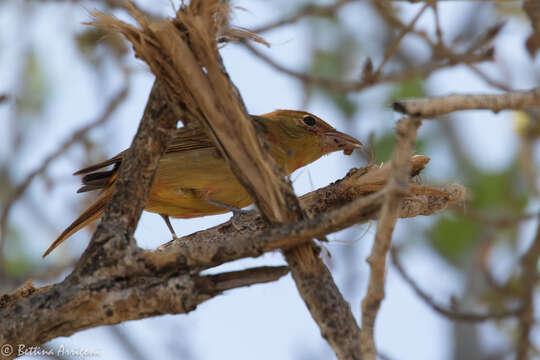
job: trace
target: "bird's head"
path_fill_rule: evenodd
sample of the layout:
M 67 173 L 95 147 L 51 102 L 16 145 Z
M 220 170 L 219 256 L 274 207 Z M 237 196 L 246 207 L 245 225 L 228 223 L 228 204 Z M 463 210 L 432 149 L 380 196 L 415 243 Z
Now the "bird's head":
M 270 154 L 287 173 L 291 173 L 298 168 L 306 165 L 329 153 L 342 150 L 346 155 L 350 155 L 352 151 L 362 146 L 361 142 L 350 136 L 338 131 L 318 117 L 307 112 L 288 110 L 277 110 L 270 113 L 253 117 L 256 125 L 262 132 L 269 146 Z

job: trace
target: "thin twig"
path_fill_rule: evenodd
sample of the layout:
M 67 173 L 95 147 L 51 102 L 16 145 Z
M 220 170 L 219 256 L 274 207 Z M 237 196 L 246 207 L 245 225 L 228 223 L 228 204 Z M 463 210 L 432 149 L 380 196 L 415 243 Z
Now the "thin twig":
M 334 14 L 343 6 L 347 4 L 359 0 L 338 0 L 332 4 L 326 5 L 307 4 L 307 5 L 301 7 L 299 11 L 292 15 L 267 24 L 263 25 L 251 30 L 252 32 L 257 33 L 261 33 L 270 31 L 282 26 L 294 24 L 305 17 L 314 16 L 326 16 L 329 14 Z
M 482 70 L 473 64 L 468 64 L 469 69 L 474 72 L 474 73 L 488 84 L 500 90 L 505 91 L 512 91 L 512 89 L 507 85 L 501 82 L 494 79 L 487 74 Z
M 431 6 L 429 3 L 426 3 L 419 11 L 415 17 L 410 21 L 409 25 L 402 29 L 400 34 L 394 41 L 392 45 L 386 51 L 383 59 L 373 74 L 373 78 L 376 79 L 381 75 L 382 69 L 387 62 L 396 51 L 401 41 L 414 27 L 416 23 L 427 8 Z
M 402 30 L 408 26 L 398 17 L 393 13 L 392 8 L 387 2 L 381 1 L 373 1 L 372 5 L 382 19 L 391 28 L 396 28 Z M 423 40 L 432 48 L 436 47 L 436 43 L 423 31 L 417 31 L 413 29 L 410 32 L 411 34 L 416 36 Z
M 482 212 L 472 209 L 464 209 L 458 208 L 454 210 L 462 216 L 466 217 L 474 221 L 490 227 L 497 228 L 514 227 L 518 225 L 522 222 L 530 220 L 539 216 L 538 213 L 510 214 L 510 213 L 498 215 L 488 215 Z
M 271 282 L 275 281 L 289 273 L 290 269 L 286 266 L 262 266 L 244 270 L 229 272 L 213 275 L 208 275 L 207 278 L 214 283 L 214 286 L 217 291 L 223 291 L 242 287 Z
M 391 246 L 392 236 L 395 225 L 399 216 L 399 205 L 402 199 L 406 194 L 410 176 L 410 159 L 414 142 L 416 138 L 416 132 L 421 123 L 419 119 L 411 118 L 403 118 L 396 124 L 396 134 L 397 138 L 392 161 L 391 176 L 385 190 L 385 199 L 378 222 L 376 234 L 372 249 L 367 261 L 371 268 L 367 292 L 362 302 L 362 326 L 360 334 L 360 340 L 363 358 L 369 360 L 376 360 L 377 351 L 374 340 L 374 324 L 382 301 L 385 295 L 385 279 L 387 254 Z
M 390 250 L 391 255 L 391 259 L 398 272 L 404 280 L 423 301 L 438 313 L 454 321 L 471 322 L 482 322 L 492 320 L 504 319 L 517 316 L 520 312 L 520 310 L 511 310 L 483 313 L 465 312 L 453 310 L 436 303 L 432 297 L 424 292 L 405 270 L 399 260 L 398 251 L 395 247 Z
M 540 222 L 535 237 L 531 245 L 521 260 L 522 269 L 521 292 L 522 310 L 519 317 L 519 330 L 517 352 L 517 360 L 525 360 L 529 358 L 528 355 L 531 344 L 530 335 L 531 329 L 534 323 L 534 292 L 538 277 L 539 279 L 537 266 L 540 255 Z
M 280 64 L 247 42 L 241 42 L 251 53 L 278 71 L 293 77 L 301 81 L 307 85 L 314 85 L 332 91 L 344 93 L 360 91 L 372 85 L 391 82 L 401 82 L 421 77 L 425 78 L 434 72 L 441 69 L 463 63 L 467 64 L 487 61 L 491 59 L 493 55 L 492 51 L 488 51 L 477 54 L 455 54 L 449 59 L 443 61 L 439 60 L 431 61 L 414 68 L 407 69 L 406 71 L 398 71 L 384 75 L 382 75 L 377 78 L 370 76 L 357 81 L 351 80 L 339 80 L 331 78 L 312 75 L 303 72 L 290 69 Z
M 438 5 L 436 1 L 431 1 L 431 6 L 433 10 L 433 14 L 434 16 L 436 33 L 437 41 L 437 45 L 440 47 L 444 47 L 444 43 L 442 33 L 438 8 Z
M 530 20 L 533 28 L 533 32 L 529 37 L 526 42 L 526 47 L 529 54 L 533 59 L 540 46 L 540 3 L 537 1 L 524 1 L 522 6 L 523 10 Z

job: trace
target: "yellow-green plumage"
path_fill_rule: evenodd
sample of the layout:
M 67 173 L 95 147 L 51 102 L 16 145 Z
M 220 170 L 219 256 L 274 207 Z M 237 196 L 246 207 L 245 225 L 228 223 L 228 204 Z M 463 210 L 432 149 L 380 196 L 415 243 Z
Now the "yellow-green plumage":
M 158 171 L 145 210 L 152 212 L 165 214 L 177 218 L 190 218 L 227 212 L 229 210 L 207 203 L 211 200 L 239 208 L 249 205 L 252 201 L 245 190 L 235 178 L 227 164 L 214 147 L 201 149 L 181 152 L 173 152 L 165 154 L 160 162 Z M 177 166 L 183 163 L 187 166 Z

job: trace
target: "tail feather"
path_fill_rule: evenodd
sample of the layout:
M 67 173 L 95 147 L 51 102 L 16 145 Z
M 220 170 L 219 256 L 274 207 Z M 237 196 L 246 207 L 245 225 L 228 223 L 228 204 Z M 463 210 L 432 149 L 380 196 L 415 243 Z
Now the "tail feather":
M 117 175 L 118 167 L 116 166 L 111 170 L 93 173 L 84 176 L 82 180 L 83 186 L 78 189 L 77 193 L 80 193 L 100 189 L 104 189 L 108 188 L 111 184 L 115 182 Z
M 103 212 L 105 205 L 108 202 L 110 194 L 107 194 L 99 199 L 86 210 L 70 225 L 63 231 L 60 235 L 50 246 L 45 252 L 42 256 L 44 258 L 59 245 L 65 240 L 78 231 L 86 226 L 90 223 L 99 218 Z

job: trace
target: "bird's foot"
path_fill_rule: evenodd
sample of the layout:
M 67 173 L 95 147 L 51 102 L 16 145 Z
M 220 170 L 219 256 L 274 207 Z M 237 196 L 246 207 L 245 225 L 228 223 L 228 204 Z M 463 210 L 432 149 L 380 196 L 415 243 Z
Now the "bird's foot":
M 249 211 L 234 207 L 217 201 L 211 200 L 206 200 L 209 204 L 217 206 L 230 211 L 233 213 L 233 218 L 238 217 L 240 217 L 249 213 Z
M 254 225 L 250 222 L 245 220 L 245 217 L 253 214 L 253 211 L 240 209 L 223 203 L 212 200 L 207 200 L 207 202 L 211 204 L 216 206 L 221 207 L 230 211 L 234 214 L 233 215 L 230 220 L 232 225 L 237 231 L 241 231 L 247 227 L 252 228 Z

